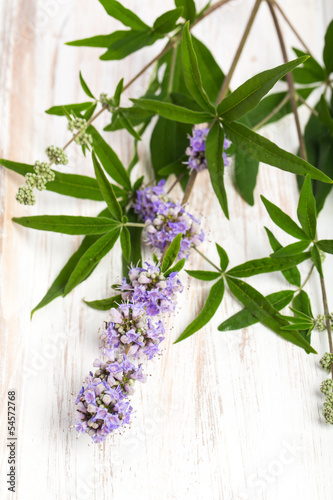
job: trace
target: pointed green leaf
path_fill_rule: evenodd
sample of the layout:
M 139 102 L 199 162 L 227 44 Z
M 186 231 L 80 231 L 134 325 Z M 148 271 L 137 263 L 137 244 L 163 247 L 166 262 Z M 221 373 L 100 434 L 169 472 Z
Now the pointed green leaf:
M 153 28 L 156 32 L 164 34 L 169 32 L 175 29 L 177 21 L 182 14 L 183 10 L 183 8 L 177 8 L 164 13 L 158 17 L 154 23 Z
M 137 51 L 144 47 L 154 44 L 157 40 L 163 36 L 158 33 L 154 32 L 150 29 L 145 31 L 131 30 L 122 31 L 118 32 L 117 39 L 110 45 L 105 53 L 100 56 L 100 60 L 120 60 Z
M 327 72 L 327 74 L 329 74 L 333 72 L 333 21 L 331 21 L 327 29 L 325 36 L 325 43 L 323 53 L 323 58 Z
M 116 228 L 102 236 L 94 243 L 87 250 L 81 257 L 69 278 L 64 291 L 64 296 L 66 295 L 87 277 L 105 255 L 110 252 L 120 235 L 120 229 Z
M 120 205 L 118 202 L 111 185 L 106 176 L 102 168 L 97 159 L 94 150 L 92 156 L 96 178 L 100 188 L 102 194 L 104 199 L 107 204 L 111 214 L 117 221 L 122 221 L 122 210 Z
M 83 114 L 83 118 L 88 121 L 94 113 L 98 103 L 96 102 L 94 102 L 87 108 Z
M 224 119 L 228 121 L 234 121 L 239 119 L 258 105 L 260 101 L 269 91 L 275 84 L 279 80 L 290 71 L 300 64 L 302 64 L 309 56 L 304 56 L 272 69 L 265 71 L 256 75 L 248 80 L 221 101 L 218 107 L 218 114 Z
M 122 125 L 136 140 L 141 141 L 141 138 L 137 131 L 136 131 L 131 123 L 128 119 L 125 114 L 124 115 L 120 109 L 119 112 L 119 119 Z
M 105 311 L 111 309 L 112 307 L 116 307 L 122 302 L 122 298 L 120 294 L 115 296 L 104 299 L 99 300 L 89 301 L 84 300 L 85 304 L 92 308 L 96 310 L 101 310 Z
M 322 94 L 322 95 L 319 102 L 318 114 L 318 118 L 321 123 L 323 123 L 330 133 L 332 136 L 333 134 L 333 121 L 330 110 L 327 103 L 325 98 L 325 94 Z
M 315 59 L 311 56 L 303 63 L 302 67 L 296 69 L 292 72 L 294 81 L 300 83 L 304 84 L 309 83 L 323 82 L 325 79 L 325 71 Z M 298 57 L 300 57 L 308 54 L 295 48 L 292 49 Z
M 296 312 L 305 314 L 307 317 L 314 318 L 312 311 L 311 304 L 308 294 L 303 290 L 302 290 L 294 297 L 293 302 L 293 311 Z
M 297 213 L 298 219 L 304 231 L 310 240 L 314 240 L 316 236 L 317 216 L 315 199 L 312 192 L 311 181 L 310 175 L 307 175 L 303 183 L 300 195 L 298 204 Z
M 310 252 L 306 252 L 301 254 L 289 257 L 273 258 L 268 257 L 268 258 L 257 259 L 251 260 L 235 267 L 229 270 L 228 273 L 229 276 L 240 277 L 248 277 L 253 276 L 258 274 L 269 273 L 279 271 L 283 271 L 301 263 L 310 257 Z
M 288 282 L 295 286 L 300 287 L 301 285 L 301 275 L 297 267 L 295 266 L 296 267 L 291 267 L 290 269 L 283 271 L 282 272 L 283 275 Z M 283 248 L 283 247 L 269 229 L 265 227 L 266 232 L 272 249 L 275 252 Z
M 313 325 L 313 323 L 309 322 L 301 322 L 300 320 L 300 322 L 282 327 L 280 328 L 283 330 L 293 330 L 297 331 L 301 330 L 306 330 L 310 329 Z M 285 317 L 286 320 L 289 317 Z
M 62 116 L 66 116 L 66 112 L 69 113 L 76 115 L 90 107 L 92 103 L 93 102 L 90 101 L 86 102 L 74 104 L 73 104 L 54 106 L 46 110 L 45 113 L 52 115 Z
M 216 102 L 217 98 L 225 77 L 221 69 L 208 48 L 199 40 L 192 35 L 192 39 L 193 47 L 195 51 L 198 61 L 199 70 L 201 75 L 203 87 L 212 103 Z
M 217 279 L 221 277 L 221 273 L 217 272 L 208 271 L 200 270 L 194 271 L 190 270 L 186 270 L 187 274 L 196 279 L 197 279 L 205 281 L 212 281 Z
M 311 249 L 311 257 L 314 264 L 320 276 L 323 277 L 323 273 L 322 266 L 321 257 L 318 248 L 316 244 L 315 243 Z
M 233 295 L 263 324 L 285 339 L 304 349 L 308 353 L 317 353 L 306 340 L 297 332 L 282 329 L 281 327 L 286 326 L 288 323 L 268 301 L 261 293 L 248 284 L 235 278 L 227 277 L 228 286 Z
M 186 260 L 184 257 L 183 259 L 179 260 L 175 265 L 170 268 L 164 273 L 165 277 L 168 277 L 171 273 L 176 272 L 178 273 L 179 272 L 182 270 L 185 264 Z
M 99 0 L 108 14 L 109 15 L 123 23 L 124 25 L 137 30 L 145 30 L 150 27 L 143 22 L 135 13 L 130 10 L 126 8 L 119 2 L 115 0 Z
M 69 46 L 81 46 L 101 48 L 107 48 L 111 45 L 117 40 L 122 37 L 125 32 L 123 31 L 119 31 L 106 35 L 99 35 L 87 38 L 77 40 L 65 43 Z
M 185 81 L 190 93 L 197 103 L 204 109 L 213 114 L 215 114 L 215 106 L 210 101 L 202 85 L 202 81 L 198 65 L 198 61 L 193 46 L 189 29 L 189 22 L 187 22 L 183 28 L 182 45 L 182 63 Z
M 192 323 L 188 326 L 175 342 L 175 344 L 187 338 L 195 333 L 204 327 L 211 319 L 220 305 L 223 299 L 225 287 L 223 277 L 212 286 L 205 304 L 203 308 Z
M 93 99 L 95 99 L 94 95 L 93 95 L 85 81 L 83 77 L 81 72 L 79 73 L 80 81 L 82 88 L 86 94 L 87 95 Z
M 312 178 L 331 184 L 333 181 L 325 174 L 299 157 L 292 154 L 282 149 L 267 139 L 257 134 L 241 123 L 231 122 L 224 122 L 224 129 L 229 139 L 239 147 L 258 161 L 268 164 L 286 171 L 301 175 L 310 174 Z
M 308 236 L 304 232 L 293 220 L 278 207 L 272 203 L 263 196 L 261 196 L 261 199 L 264 204 L 269 215 L 273 222 L 277 225 L 284 231 L 296 238 L 302 240 L 308 240 Z
M 122 78 L 119 82 L 116 88 L 113 100 L 114 100 L 114 104 L 117 108 L 120 104 L 121 95 L 123 91 L 124 78 Z
M 218 244 L 216 242 L 216 246 L 220 259 L 220 266 L 222 271 L 224 272 L 227 268 L 229 263 L 229 259 L 227 254 L 225 250 Z
M 125 258 L 129 263 L 130 261 L 131 251 L 131 247 L 130 234 L 128 229 L 125 225 L 122 229 L 120 237 L 120 241 L 123 254 Z
M 181 243 L 182 237 L 183 236 L 180 232 L 174 239 L 171 243 L 167 251 L 166 252 L 161 265 L 161 271 L 164 272 L 168 270 L 170 268 L 177 257 L 180 250 Z
M 258 323 L 260 321 L 247 309 L 245 308 L 240 311 L 222 323 L 218 328 L 219 331 L 224 331 L 224 332 L 237 330 L 241 329 L 246 328 L 253 325 Z M 284 290 L 270 294 L 265 297 L 270 304 L 277 310 L 280 311 L 290 303 L 295 293 L 291 290 Z
M 307 249 L 310 243 L 307 241 L 298 241 L 300 242 L 293 243 L 284 247 L 283 247 L 272 254 L 271 253 L 271 257 L 275 258 L 288 257 L 298 255 L 302 252 Z
M 327 253 L 333 254 L 333 240 L 319 240 L 317 243 L 318 248 L 324 252 Z
M 253 206 L 254 204 L 254 189 L 256 185 L 257 176 L 259 168 L 259 161 L 253 158 L 246 153 L 241 149 L 237 147 L 235 155 L 235 167 L 234 171 L 236 184 L 238 190 L 243 199 L 250 205 Z
M 131 99 L 132 102 L 138 106 L 155 114 L 158 114 L 170 120 L 177 121 L 183 123 L 198 124 L 206 122 L 211 120 L 212 116 L 210 113 L 195 111 L 171 104 L 166 102 L 150 99 Z
M 93 144 L 94 150 L 102 165 L 105 170 L 110 176 L 112 178 L 126 189 L 131 191 L 131 185 L 130 181 L 129 176 L 125 168 L 122 164 L 117 155 L 111 147 L 103 138 L 97 131 L 94 127 L 90 126 L 88 131 L 92 136 L 93 140 Z
M 39 216 L 33 216 L 17 218 L 13 218 L 12 220 L 19 225 L 33 229 L 47 231 L 57 232 L 70 235 L 78 235 L 103 234 L 113 229 L 119 225 L 118 222 L 108 218 L 102 217 L 85 217 L 81 216 L 51 215 L 43 215 Z
M 219 122 L 215 121 L 208 134 L 206 141 L 206 153 L 207 165 L 209 172 L 212 186 L 222 209 L 226 217 L 229 218 L 228 205 L 227 196 L 224 183 L 224 163 L 223 158 L 224 136 L 223 130 Z
M 196 9 L 195 5 L 194 0 L 175 0 L 175 5 L 178 7 L 183 7 L 183 12 L 182 17 L 187 20 L 193 21 L 196 15 Z

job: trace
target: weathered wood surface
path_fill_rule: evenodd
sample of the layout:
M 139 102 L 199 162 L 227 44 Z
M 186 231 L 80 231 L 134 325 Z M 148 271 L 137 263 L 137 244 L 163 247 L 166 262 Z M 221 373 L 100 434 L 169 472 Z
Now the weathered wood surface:
M 99 446 L 93 446 L 85 436 L 77 440 L 72 424 L 74 398 L 98 351 L 97 331 L 104 315 L 84 307 L 82 297 L 93 299 L 107 296 L 110 285 L 119 279 L 119 247 L 105 258 L 93 276 L 65 299 L 58 299 L 41 311 L 30 322 L 29 315 L 61 267 L 77 246 L 80 238 L 32 231 L 14 225 L 10 218 L 27 214 L 96 214 L 100 204 L 69 199 L 50 193 L 38 193 L 38 202 L 34 208 L 19 207 L 14 198 L 20 178 L 0 167 L 0 237 L 1 419 L 1 455 L 0 484 L 1 498 L 69 500 L 172 499 L 328 500 L 332 498 L 332 459 L 333 429 L 323 423 L 321 413 L 323 398 L 318 388 L 325 375 L 318 367 L 318 356 L 308 356 L 261 326 L 252 327 L 240 332 L 220 333 L 215 329 L 221 321 L 239 309 L 239 305 L 228 295 L 215 319 L 206 329 L 176 346 L 171 343 L 198 311 L 207 292 L 206 286 L 191 282 L 181 297 L 177 315 L 168 322 L 168 333 L 163 356 L 151 364 L 148 384 L 138 387 L 133 400 L 135 415 L 131 429 Z M 14 0 L 0 3 L 1 49 L 0 82 L 0 157 L 28 163 L 44 158 L 43 151 L 48 144 L 62 145 L 68 140 L 65 119 L 44 115 L 43 110 L 55 104 L 84 100 L 77 77 L 80 69 L 96 93 L 112 90 L 123 75 L 127 81 L 159 50 L 157 46 L 142 50 L 124 61 L 106 63 L 98 60 L 98 50 L 66 47 L 63 42 L 91 35 L 110 32 L 121 25 L 105 15 L 97 0 Z M 226 175 L 230 202 L 231 221 L 227 223 L 213 197 L 206 173 L 190 201 L 192 210 L 203 217 L 208 238 L 201 248 L 214 259 L 214 241 L 226 247 L 235 264 L 265 255 L 270 251 L 262 225 L 273 228 L 259 199 L 261 192 L 295 216 L 297 191 L 293 176 L 262 165 L 256 192 L 256 206 L 251 208 L 234 192 L 230 170 Z M 253 2 L 248 0 L 234 0 L 195 28 L 195 34 L 209 45 L 223 69 L 227 72 Z M 232 82 L 232 88 L 260 70 L 280 64 L 281 56 L 267 7 L 263 4 Z M 328 0 L 280 0 L 281 5 L 320 61 L 324 31 L 333 14 L 333 4 Z M 18 482 L 15 496 L 7 491 L 6 396 L 9 387 L 17 391 L 18 425 Z M 264 131 L 266 135 L 291 151 L 296 151 L 297 140 L 292 116 Z M 124 3 L 149 22 L 172 5 L 172 1 L 128 0 Z M 125 133 L 115 133 L 108 139 L 124 161 L 129 161 L 132 141 Z M 91 161 L 83 160 L 75 146 L 70 149 L 70 165 L 64 171 L 91 173 Z M 268 279 L 261 277 L 250 280 L 266 293 L 287 286 L 278 274 Z M 320 220 L 319 233 L 332 238 L 332 196 Z M 312 278 L 309 288 L 316 313 L 322 312 L 318 279 Z M 328 256 L 324 264 L 332 310 L 333 284 L 331 277 L 333 258 Z M 149 78 L 149 72 L 126 93 L 126 97 L 139 96 Z M 320 353 L 327 349 L 326 335 L 315 333 L 315 345 Z M 281 21 L 289 46 L 300 46 L 286 25 Z M 141 170 L 148 160 L 146 139 L 140 147 Z M 198 255 L 193 255 L 189 264 L 193 269 L 204 266 Z M 302 123 L 307 119 L 308 111 L 301 108 Z M 99 127 L 108 120 L 105 116 L 98 121 Z M 289 239 L 277 232 L 285 244 Z

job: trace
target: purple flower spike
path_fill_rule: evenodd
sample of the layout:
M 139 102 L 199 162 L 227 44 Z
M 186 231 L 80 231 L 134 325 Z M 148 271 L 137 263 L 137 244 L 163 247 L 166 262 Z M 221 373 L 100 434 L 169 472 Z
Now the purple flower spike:
M 205 154 L 206 146 L 206 139 L 210 129 L 202 125 L 195 125 L 192 132 L 192 136 L 189 136 L 190 146 L 186 150 L 186 155 L 189 156 L 188 166 L 191 171 L 195 170 L 201 172 L 207 168 L 206 153 Z M 224 145 L 223 158 L 225 167 L 229 165 L 229 160 L 226 151 L 230 145 L 230 141 L 225 138 Z

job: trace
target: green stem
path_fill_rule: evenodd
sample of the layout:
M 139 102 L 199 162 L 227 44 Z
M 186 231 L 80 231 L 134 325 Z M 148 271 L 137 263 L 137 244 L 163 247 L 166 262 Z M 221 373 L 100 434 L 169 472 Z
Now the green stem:
M 295 96 L 295 92 L 294 81 L 291 73 L 289 72 L 286 76 L 287 81 L 289 90 L 289 94 L 291 103 L 292 110 L 294 115 L 295 122 L 299 143 L 300 151 L 300 155 L 306 162 L 307 156 L 305 144 L 301 129 L 298 113 L 296 100 Z M 280 45 L 284 63 L 288 63 L 288 58 L 285 45 L 284 40 L 277 17 L 274 8 L 275 1 L 271 0 L 267 0 L 268 6 L 273 20 Z
M 314 265 L 313 263 L 312 265 L 307 276 L 305 280 L 297 290 L 297 292 L 298 292 L 302 291 L 309 279 L 313 271 L 315 266 Z
M 167 93 L 169 96 L 172 91 L 173 87 L 173 81 L 174 77 L 176 60 L 177 54 L 178 44 L 175 42 L 173 47 L 171 64 L 170 67 L 169 79 Z
M 146 227 L 146 224 L 140 223 L 136 223 L 128 222 L 124 224 L 125 226 L 130 227 L 142 227 L 142 228 Z
M 298 93 L 296 93 L 296 99 L 298 100 L 308 108 L 314 116 L 318 118 L 319 114 L 315 109 L 311 107 L 305 99 Z
M 330 312 L 329 314 L 327 295 L 324 277 L 320 275 L 320 283 L 321 287 L 323 304 L 324 308 L 325 319 L 328 337 L 328 340 L 330 353 L 333 353 L 333 347 L 332 334 L 330 320 Z M 333 363 L 332 365 L 332 379 L 333 377 Z
M 213 267 L 219 272 L 222 274 L 222 270 L 218 267 L 209 259 L 200 251 L 195 247 L 194 246 L 194 250 L 205 260 Z
M 252 10 L 244 32 L 241 40 L 233 60 L 229 71 L 225 78 L 217 100 L 217 104 L 222 101 L 222 100 L 226 95 L 228 91 L 230 82 L 241 55 L 249 34 L 254 21 L 262 0 L 256 0 L 255 4 Z

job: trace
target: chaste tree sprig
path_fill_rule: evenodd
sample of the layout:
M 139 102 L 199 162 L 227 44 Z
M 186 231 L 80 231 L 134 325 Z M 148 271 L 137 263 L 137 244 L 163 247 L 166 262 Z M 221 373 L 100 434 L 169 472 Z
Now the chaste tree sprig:
M 95 361 L 96 372 L 91 372 L 77 398 L 77 429 L 90 435 L 95 442 L 103 441 L 108 434 L 129 423 L 132 409 L 129 400 L 134 382 L 145 380 L 142 362 L 157 355 L 165 335 L 163 315 L 174 311 L 177 293 L 183 290 L 178 275 L 194 250 L 212 265 L 213 271 L 186 270 L 191 277 L 212 283 L 206 302 L 198 315 L 175 341 L 184 340 L 204 327 L 217 312 L 222 302 L 226 285 L 234 298 L 245 307 L 218 327 L 223 332 L 247 327 L 259 322 L 283 338 L 310 353 L 316 353 L 311 344 L 312 330 L 328 332 L 329 351 L 320 360 L 321 367 L 333 374 L 332 315 L 329 311 L 322 262 L 324 253 L 333 253 L 333 240 L 317 238 L 317 218 L 333 185 L 333 126 L 331 96 L 333 65 L 333 21 L 327 29 L 323 54 L 323 65 L 316 61 L 276 1 L 267 0 L 281 48 L 284 63 L 254 76 L 231 92 L 230 82 L 262 1 L 256 0 L 228 73 L 224 74 L 207 47 L 190 32 L 197 24 L 229 1 L 221 0 L 197 12 L 194 0 L 175 0 L 175 8 L 161 15 L 150 27 L 134 13 L 115 0 L 99 0 L 108 14 L 125 24 L 124 30 L 74 41 L 67 45 L 106 49 L 100 58 L 104 61 L 121 60 L 133 53 L 162 39 L 166 41 L 163 50 L 126 84 L 122 78 L 112 93 L 106 91 L 96 98 L 80 72 L 81 86 L 89 101 L 51 107 L 46 113 L 66 118 L 72 137 L 63 147 L 48 146 L 46 150 L 47 162 L 36 161 L 34 166 L 1 159 L 0 164 L 25 176 L 25 184 L 18 189 L 17 200 L 27 206 L 35 203 L 34 189 L 54 191 L 62 195 L 103 202 L 103 208 L 96 217 L 43 215 L 14 218 L 15 223 L 35 229 L 84 236 L 78 250 L 72 255 L 32 314 L 60 296 L 65 296 L 92 274 L 100 261 L 120 241 L 122 252 L 123 282 L 112 287 L 119 293 L 105 299 L 86 302 L 88 306 L 110 312 L 100 333 L 102 357 Z M 262 195 L 262 201 L 272 221 L 295 240 L 284 248 L 270 229 L 265 227 L 272 253 L 230 268 L 228 254 L 217 242 L 218 262 L 211 261 L 198 248 L 204 237 L 204 229 L 189 208 L 190 196 L 203 170 L 208 170 L 212 188 L 226 218 L 231 217 L 223 174 L 233 158 L 236 189 L 247 203 L 254 205 L 254 191 L 260 162 L 295 174 L 300 190 L 296 222 Z M 284 150 L 256 131 L 293 112 L 299 140 L 299 156 Z M 103 131 L 125 130 L 134 140 L 133 159 L 126 166 L 92 123 L 105 111 L 109 111 L 112 119 Z M 69 162 L 65 150 L 74 142 L 80 146 L 84 155 L 91 150 L 94 178 L 51 169 L 51 165 L 65 165 Z M 154 117 L 158 117 L 149 142 L 154 178 L 153 184 L 133 173 L 138 160 L 137 145 Z M 264 296 L 244 279 L 252 276 L 280 271 L 290 288 Z M 153 64 L 154 72 L 146 92 L 129 107 L 121 106 L 122 94 Z M 291 27 L 305 50 L 293 49 L 297 58 L 289 62 L 276 11 L 280 12 Z M 315 317 L 305 288 L 314 269 L 318 274 L 323 296 L 323 311 Z M 333 423 L 333 383 L 330 377 L 320 387 L 326 398 L 323 414 L 327 422 Z M 310 110 L 310 117 L 303 134 L 298 116 L 298 108 L 303 105 Z M 153 250 L 152 263 L 142 263 L 141 241 Z M 170 193 L 179 182 L 184 192 L 181 202 L 175 202 Z M 309 273 L 303 281 L 298 265 L 306 260 L 310 262 Z M 308 104 L 307 98 L 319 89 L 321 96 L 314 108 Z M 275 93 L 271 91 L 279 80 L 285 81 L 286 89 Z M 172 175 L 176 178 L 167 193 L 166 186 Z M 291 303 L 289 314 L 281 312 Z

